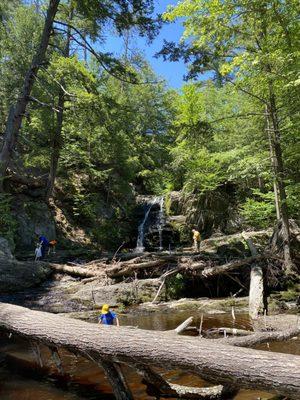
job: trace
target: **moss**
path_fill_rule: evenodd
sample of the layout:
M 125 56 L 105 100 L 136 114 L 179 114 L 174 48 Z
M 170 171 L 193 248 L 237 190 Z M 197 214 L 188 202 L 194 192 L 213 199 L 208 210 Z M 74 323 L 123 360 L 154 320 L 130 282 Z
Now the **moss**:
M 171 194 L 169 193 L 167 193 L 164 198 L 164 201 L 165 211 L 167 215 L 171 215 L 173 214 L 171 210 L 171 203 L 172 205 Z

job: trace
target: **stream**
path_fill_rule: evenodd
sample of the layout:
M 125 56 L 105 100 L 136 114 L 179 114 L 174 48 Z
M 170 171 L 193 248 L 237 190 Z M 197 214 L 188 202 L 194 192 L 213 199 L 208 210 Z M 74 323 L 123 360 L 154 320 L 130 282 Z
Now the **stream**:
M 73 400 L 114 399 L 110 386 L 100 367 L 96 366 L 93 362 L 81 357 L 77 357 L 66 351 L 59 350 L 62 359 L 65 375 L 59 375 L 51 359 L 47 348 L 42 348 L 42 356 L 45 365 L 42 369 L 37 364 L 33 351 L 29 342 L 14 338 L 8 339 L 7 335 L 2 335 L 0 341 L 1 345 L 0 370 L 0 400 Z M 145 329 L 164 330 L 173 329 L 189 316 L 193 315 L 197 326 L 200 322 L 199 312 L 186 310 L 178 310 L 147 312 L 142 312 L 135 308 L 131 308 L 128 313 L 119 315 L 121 325 L 130 325 Z M 222 314 L 204 314 L 203 330 L 218 327 L 233 327 L 245 329 L 251 329 L 251 324 L 247 314 L 237 314 L 234 322 L 231 313 Z M 135 399 L 155 399 L 146 393 L 145 387 L 142 383 L 140 377 L 132 370 L 126 368 L 125 373 Z M 176 371 L 163 372 L 163 376 L 172 382 L 192 386 L 202 386 L 206 385 L 199 377 L 180 372 Z M 271 343 L 269 347 L 261 344 L 259 348 L 268 351 L 276 351 L 300 355 L 300 339 L 282 343 Z M 273 395 L 260 391 L 242 390 L 233 398 L 237 400 L 245 400 L 270 399 Z

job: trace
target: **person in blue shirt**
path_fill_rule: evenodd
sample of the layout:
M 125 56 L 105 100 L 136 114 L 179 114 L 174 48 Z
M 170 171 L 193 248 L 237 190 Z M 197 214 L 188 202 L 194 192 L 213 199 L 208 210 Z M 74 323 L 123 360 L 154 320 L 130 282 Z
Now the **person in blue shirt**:
M 114 321 L 118 327 L 119 325 L 119 321 L 116 314 L 113 312 L 109 310 L 109 306 L 108 304 L 104 304 L 102 307 L 101 314 L 98 318 L 99 322 L 99 324 L 108 325 L 114 325 Z
M 41 236 L 37 234 L 38 238 L 38 243 L 41 245 L 42 259 L 44 258 L 49 246 L 49 242 L 47 238 L 45 236 L 41 235 Z

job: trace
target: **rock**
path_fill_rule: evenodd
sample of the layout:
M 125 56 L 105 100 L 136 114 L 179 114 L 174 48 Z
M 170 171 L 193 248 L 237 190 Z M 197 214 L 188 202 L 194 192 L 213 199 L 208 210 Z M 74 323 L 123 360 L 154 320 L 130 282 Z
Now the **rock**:
M 46 263 L 33 261 L 23 262 L 17 261 L 12 254 L 8 242 L 4 237 L 0 237 L 0 293 L 11 293 L 35 286 L 46 280 L 51 273 L 50 269 Z M 34 257 L 32 253 L 32 259 Z
M 233 306 L 237 312 L 248 312 L 248 297 L 242 297 L 240 298 L 213 299 L 204 298 L 196 299 L 183 299 L 166 302 L 163 302 L 158 304 L 146 303 L 139 305 L 139 308 L 143 310 L 153 311 L 158 310 L 172 310 L 172 309 L 185 311 L 183 310 L 196 310 L 208 314 L 219 314 L 227 312 L 231 312 Z
M 9 258 L 1 256 L 0 259 L 0 293 L 12 293 L 23 290 L 27 288 L 33 287 L 43 282 L 50 276 L 51 272 L 50 268 L 48 267 L 46 263 L 38 262 L 19 262 L 13 258 Z
M 218 231 L 230 234 L 240 230 L 242 222 L 231 199 L 233 188 L 225 185 L 217 190 L 206 193 L 198 194 L 185 194 L 181 192 L 171 192 L 166 200 L 166 208 L 169 215 L 173 218 L 176 216 L 186 216 L 185 232 L 182 223 L 180 228 L 182 240 L 190 240 L 191 235 L 190 231 L 192 227 L 197 227 L 205 238 Z
M 13 259 L 13 256 L 10 248 L 9 243 L 6 238 L 0 237 L 0 258 L 9 259 L 7 260 Z
M 30 198 L 23 195 L 21 196 L 17 196 L 13 205 L 13 213 L 17 221 L 17 234 L 16 246 L 17 250 L 24 249 L 32 249 L 34 250 L 36 238 L 35 239 L 36 233 L 41 234 L 50 239 L 56 238 L 56 232 L 54 219 L 47 205 L 44 201 Z
M 71 296 L 71 299 L 76 301 L 79 303 L 90 304 L 91 308 L 95 306 L 99 307 L 105 303 L 107 303 L 111 306 L 116 306 L 121 303 L 127 305 L 148 301 L 153 299 L 161 283 L 156 279 L 148 279 L 144 280 L 140 280 L 127 283 L 122 283 L 105 286 L 101 285 L 95 286 L 95 283 L 87 283 L 84 288 L 79 289 L 76 293 Z M 164 290 L 160 296 L 164 297 Z

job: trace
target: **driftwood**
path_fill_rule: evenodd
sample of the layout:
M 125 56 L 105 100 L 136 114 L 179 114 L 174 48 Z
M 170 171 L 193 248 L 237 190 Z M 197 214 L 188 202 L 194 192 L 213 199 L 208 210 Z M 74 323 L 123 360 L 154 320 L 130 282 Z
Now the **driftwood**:
M 106 269 L 106 273 L 108 277 L 114 278 L 119 277 L 126 276 L 130 275 L 136 271 L 141 269 L 145 269 L 152 268 L 164 265 L 168 262 L 167 261 L 163 259 L 157 259 L 159 260 L 148 261 L 140 263 L 117 263 L 117 265 Z
M 96 277 L 105 273 L 109 278 L 116 278 L 133 275 L 136 272 L 170 265 L 174 267 L 164 273 L 168 275 L 182 271 L 188 273 L 192 273 L 197 275 L 204 279 L 227 273 L 242 266 L 250 264 L 255 261 L 265 258 L 264 254 L 258 256 L 243 258 L 245 259 L 235 260 L 225 264 L 213 266 L 211 267 L 207 265 L 206 261 L 202 260 L 193 262 L 192 259 L 186 257 L 182 258 L 177 258 L 173 256 L 166 256 L 163 258 L 147 260 L 145 262 L 144 258 L 138 257 L 132 260 L 123 262 L 117 262 L 114 264 L 106 264 L 102 262 L 91 262 L 82 266 L 73 266 L 62 264 L 48 263 L 49 267 L 56 272 L 65 273 L 75 276 L 86 278 Z M 160 277 L 162 281 L 165 276 L 164 275 Z
M 98 275 L 97 274 L 91 270 L 85 268 L 79 267 L 73 267 L 63 264 L 59 264 L 49 263 L 48 265 L 50 269 L 54 271 L 55 272 L 61 273 L 65 273 L 72 276 L 84 278 L 93 278 Z
M 190 326 L 193 321 L 193 317 L 190 317 L 188 318 L 175 329 L 175 332 L 178 334 L 182 333 L 186 328 Z
M 201 277 L 206 278 L 215 276 L 225 274 L 239 267 L 251 264 L 255 261 L 261 260 L 267 257 L 264 255 L 256 255 L 258 256 L 253 256 L 238 260 L 232 261 L 228 263 L 218 266 L 211 267 L 207 267 L 200 272 Z
M 225 327 L 222 327 L 218 328 L 214 328 L 210 329 L 207 331 L 206 332 L 207 335 L 212 334 L 218 333 L 222 333 L 226 332 L 226 334 L 228 334 L 236 336 L 242 336 L 253 335 L 253 333 L 255 332 L 242 329 L 233 328 Z
M 32 340 L 49 345 L 65 348 L 86 357 L 92 354 L 94 358 L 116 362 L 134 363 L 138 362 L 147 366 L 156 365 L 167 369 L 176 368 L 195 373 L 209 381 L 224 385 L 228 384 L 246 388 L 253 388 L 285 395 L 298 400 L 300 396 L 300 356 L 261 351 L 244 348 L 235 349 L 235 347 L 222 342 L 200 339 L 196 340 L 192 338 L 167 335 L 160 332 L 154 332 L 137 329 L 133 330 L 125 327 L 101 326 L 77 320 L 72 320 L 53 314 L 38 311 L 34 311 L 18 306 L 0 303 L 0 328 Z
M 193 273 L 204 278 L 208 278 L 227 273 L 237 268 L 265 258 L 264 254 L 232 261 L 226 264 L 208 267 L 206 262 L 203 260 L 192 262 L 189 258 L 177 259 L 173 257 L 164 258 L 160 258 L 156 260 L 152 260 L 139 263 L 119 263 L 115 266 L 107 268 L 105 271 L 108 276 L 112 278 L 116 278 L 118 277 L 132 275 L 134 272 L 151 268 L 161 267 L 167 265 L 176 265 L 176 272 L 185 271 L 188 273 Z
M 275 341 L 284 341 L 296 336 L 300 334 L 300 325 L 283 331 L 267 332 L 257 332 L 252 334 L 252 335 L 240 337 L 233 337 L 226 339 L 226 343 L 233 346 L 248 347 L 252 347 L 258 344 L 260 344 Z

